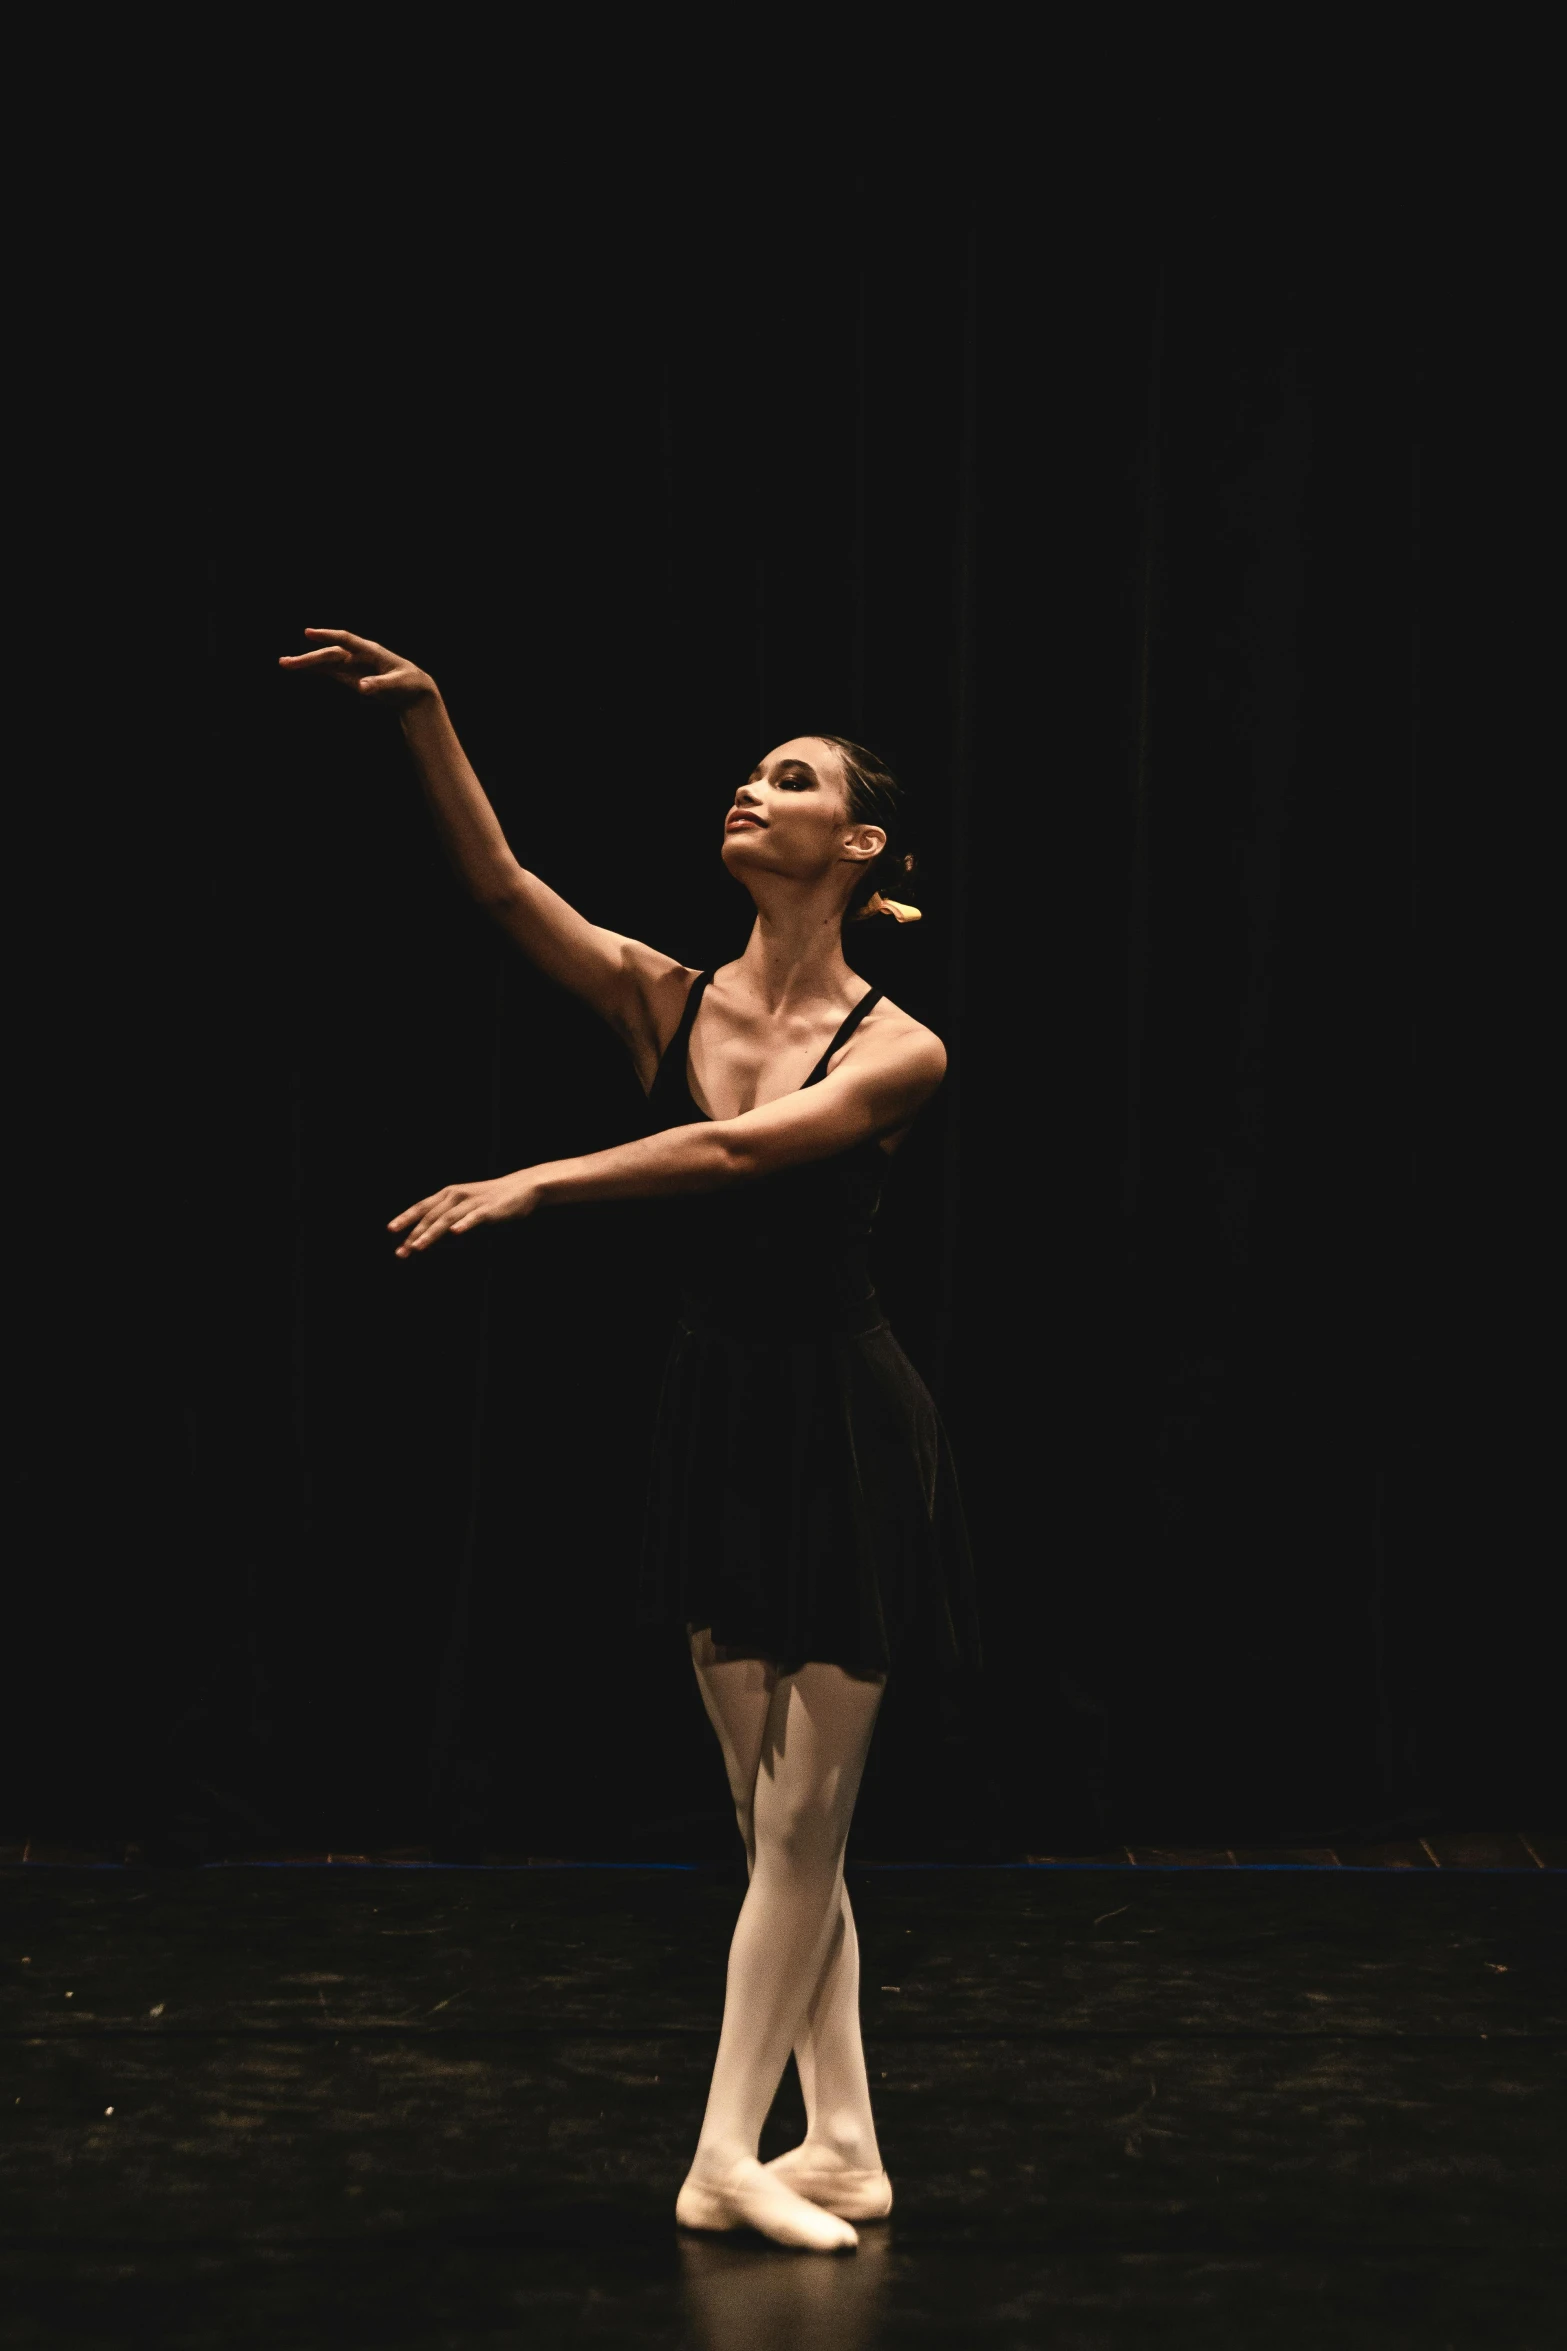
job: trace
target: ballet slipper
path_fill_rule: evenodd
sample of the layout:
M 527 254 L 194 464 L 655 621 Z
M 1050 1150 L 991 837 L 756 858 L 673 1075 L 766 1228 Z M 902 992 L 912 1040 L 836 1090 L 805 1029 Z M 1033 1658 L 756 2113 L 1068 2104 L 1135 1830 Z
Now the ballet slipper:
M 862 2169 L 848 2166 L 805 2143 L 784 2153 L 764 2167 L 812 2203 L 850 2223 L 887 2218 L 893 2203 L 892 2183 L 884 2168 Z
M 853 2227 L 803 2196 L 752 2158 L 708 2179 L 689 2175 L 677 2196 L 675 2218 L 681 2227 L 710 2232 L 749 2227 L 780 2244 L 821 2251 L 854 2250 L 858 2241 Z

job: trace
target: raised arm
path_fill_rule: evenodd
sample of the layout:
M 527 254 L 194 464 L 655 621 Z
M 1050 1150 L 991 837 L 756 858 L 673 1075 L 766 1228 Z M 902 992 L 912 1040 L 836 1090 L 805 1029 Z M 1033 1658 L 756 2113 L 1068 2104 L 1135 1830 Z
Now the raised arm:
M 437 826 L 470 893 L 547 977 L 581 997 L 623 1038 L 645 1088 L 651 1084 L 663 1042 L 676 1026 L 692 972 L 672 957 L 593 924 L 516 859 L 482 785 L 465 754 L 433 678 L 386 647 L 343 630 L 306 629 L 312 650 L 280 659 L 285 670 L 326 675 L 332 682 L 395 711 Z

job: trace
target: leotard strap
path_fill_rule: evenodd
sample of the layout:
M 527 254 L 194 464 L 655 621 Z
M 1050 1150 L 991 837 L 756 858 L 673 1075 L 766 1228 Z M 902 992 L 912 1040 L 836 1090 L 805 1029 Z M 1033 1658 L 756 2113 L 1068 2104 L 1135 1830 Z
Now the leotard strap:
M 661 1095 L 672 1079 L 683 1084 L 690 1036 L 702 994 L 715 975 L 709 970 L 701 973 L 690 985 L 679 1023 L 661 1057 L 649 1096 Z
M 848 1042 L 863 1019 L 886 992 L 881 987 L 872 987 L 851 1010 L 800 1090 L 817 1082 L 826 1076 L 828 1065 L 836 1053 Z

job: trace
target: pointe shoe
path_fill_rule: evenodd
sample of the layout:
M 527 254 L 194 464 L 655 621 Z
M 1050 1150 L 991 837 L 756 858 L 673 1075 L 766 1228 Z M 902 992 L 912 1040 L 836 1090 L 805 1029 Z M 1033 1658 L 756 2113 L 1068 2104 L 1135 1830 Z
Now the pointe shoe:
M 848 2222 L 875 2221 L 889 2216 L 893 2202 L 892 2184 L 885 2170 L 822 2165 L 807 2147 L 790 2149 L 763 2167 L 811 2202 Z
M 859 2244 L 855 2231 L 846 2221 L 795 2191 L 794 2187 L 752 2158 L 719 2180 L 699 2180 L 689 2175 L 678 2194 L 675 2213 L 678 2226 L 703 2231 L 726 2231 L 748 2226 L 778 2243 L 815 2251 L 850 2251 Z

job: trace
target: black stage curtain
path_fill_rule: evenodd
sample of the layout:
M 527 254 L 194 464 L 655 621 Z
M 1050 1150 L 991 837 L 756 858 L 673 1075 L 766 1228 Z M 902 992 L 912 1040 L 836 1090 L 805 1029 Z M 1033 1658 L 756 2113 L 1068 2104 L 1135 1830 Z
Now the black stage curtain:
M 671 1301 L 651 1211 L 569 1213 L 396 1265 L 384 1220 L 436 1183 L 608 1144 L 638 1129 L 642 1098 L 612 1039 L 493 937 L 444 867 L 391 725 L 274 670 L 308 621 L 372 633 L 433 669 L 520 855 L 593 917 L 704 965 L 739 951 L 749 910 L 718 864 L 719 813 L 762 748 L 817 726 L 869 740 L 907 777 L 923 846 L 919 929 L 853 934 L 862 968 L 949 1040 L 951 1080 L 894 1170 L 880 1251 L 883 1294 L 954 1435 L 980 1564 L 990 1663 L 979 1690 L 893 1692 L 860 1835 L 864 1851 L 944 1854 L 1086 1849 L 1122 1835 L 1235 1838 L 1526 1807 L 1541 1757 L 1539 1714 L 1496 1669 L 1503 1636 L 1421 1516 L 1416 840 L 1427 583 L 1462 528 L 1453 385 L 1423 309 L 1427 256 L 1395 207 L 1357 228 L 1170 192 L 1131 166 L 1084 187 L 965 172 L 863 180 L 774 207 L 675 193 L 494 190 L 487 210 L 405 230 L 396 300 L 281 261 L 263 236 L 229 251 L 235 325 L 217 381 L 205 577 L 211 736 L 174 819 L 104 1129 L 130 1108 L 153 1130 L 160 1250 L 84 1285 L 47 1250 L 34 1268 L 40 1415 L 27 1466 L 45 1505 L 23 1606 L 16 1825 L 196 1851 L 305 1844 L 651 1857 L 722 1845 L 723 1788 L 684 1660 L 639 1637 L 630 1617 L 646 1440 Z

